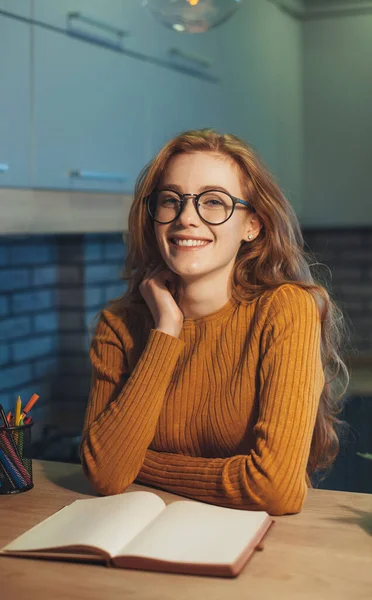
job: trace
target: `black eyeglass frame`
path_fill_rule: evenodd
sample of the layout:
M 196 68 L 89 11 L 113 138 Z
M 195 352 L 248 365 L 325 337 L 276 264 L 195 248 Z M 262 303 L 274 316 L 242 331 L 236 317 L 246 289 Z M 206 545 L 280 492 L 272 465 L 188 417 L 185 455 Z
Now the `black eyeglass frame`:
M 241 204 L 248 208 L 253 212 L 257 212 L 249 202 L 233 196 L 224 190 L 218 189 L 211 189 L 205 190 L 199 194 L 182 194 L 172 189 L 162 188 L 153 190 L 151 193 L 143 198 L 144 203 L 146 203 L 148 213 L 153 221 L 162 224 L 168 224 L 178 219 L 180 216 L 184 207 L 185 202 L 185 198 L 189 197 L 193 198 L 194 207 L 200 219 L 206 223 L 217 226 L 221 225 L 231 218 L 235 210 L 236 204 Z M 201 216 L 199 212 L 199 200 L 201 196 L 210 192 L 221 192 L 229 196 L 233 203 L 233 207 L 230 215 L 223 221 L 219 223 L 211 223 Z M 150 201 L 153 195 L 164 191 L 168 191 L 177 195 L 180 199 L 180 208 L 178 213 L 174 218 L 167 222 L 159 221 L 150 213 Z

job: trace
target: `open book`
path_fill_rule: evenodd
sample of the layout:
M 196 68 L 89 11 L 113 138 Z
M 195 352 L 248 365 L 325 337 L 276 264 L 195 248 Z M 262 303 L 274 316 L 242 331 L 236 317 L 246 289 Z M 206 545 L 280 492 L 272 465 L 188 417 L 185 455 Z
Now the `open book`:
M 5 555 L 37 557 L 105 563 L 114 567 L 181 573 L 232 577 L 238 575 L 274 521 L 266 512 L 253 512 L 222 507 L 188 500 L 173 502 L 167 506 L 158 495 L 145 491 L 137 491 L 110 496 L 79 500 L 63 508 L 4 547 L 0 553 Z

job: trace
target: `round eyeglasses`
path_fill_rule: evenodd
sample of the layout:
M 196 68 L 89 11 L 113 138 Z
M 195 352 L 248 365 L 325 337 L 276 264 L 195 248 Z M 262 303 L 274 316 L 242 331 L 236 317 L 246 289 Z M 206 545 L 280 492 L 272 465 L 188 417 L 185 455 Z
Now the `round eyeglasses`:
M 189 197 L 193 199 L 194 205 L 198 215 L 203 221 L 209 224 L 218 225 L 222 224 L 230 218 L 235 210 L 236 204 L 240 204 L 248 208 L 253 212 L 256 212 L 249 202 L 232 196 L 228 193 L 220 190 L 208 190 L 198 194 L 181 194 L 173 190 L 167 189 L 154 190 L 149 196 L 144 198 L 149 213 L 152 219 L 157 222 L 163 224 L 167 224 L 177 219 L 181 214 L 185 204 L 185 199 Z

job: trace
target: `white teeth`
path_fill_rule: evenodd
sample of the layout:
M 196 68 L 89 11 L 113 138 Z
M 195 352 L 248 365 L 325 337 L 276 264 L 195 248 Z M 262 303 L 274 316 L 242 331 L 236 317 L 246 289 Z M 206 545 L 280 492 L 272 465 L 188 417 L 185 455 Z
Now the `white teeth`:
M 190 240 L 176 239 L 171 240 L 177 245 L 182 246 L 200 246 L 208 244 L 210 242 L 203 240 L 194 240 L 188 239 Z

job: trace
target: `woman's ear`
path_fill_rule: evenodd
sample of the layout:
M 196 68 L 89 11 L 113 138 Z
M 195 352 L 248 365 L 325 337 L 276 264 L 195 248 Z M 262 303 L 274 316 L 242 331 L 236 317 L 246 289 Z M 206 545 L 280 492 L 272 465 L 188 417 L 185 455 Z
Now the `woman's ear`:
M 248 219 L 246 230 L 244 237 L 242 241 L 249 242 L 251 242 L 258 236 L 262 226 L 258 217 L 256 214 L 251 214 Z

